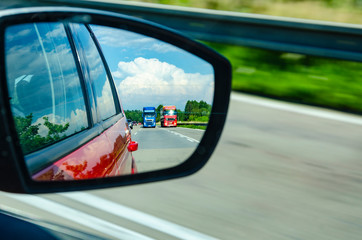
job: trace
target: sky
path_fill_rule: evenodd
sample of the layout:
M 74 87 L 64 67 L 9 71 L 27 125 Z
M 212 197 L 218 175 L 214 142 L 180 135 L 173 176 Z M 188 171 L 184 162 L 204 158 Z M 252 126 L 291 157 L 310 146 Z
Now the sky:
M 212 65 L 200 58 L 172 45 L 159 40 L 125 30 L 117 29 L 108 27 L 91 25 L 92 29 L 99 42 L 113 76 L 116 87 L 120 95 L 124 110 L 142 110 L 143 107 L 150 106 L 156 107 L 160 104 L 165 105 L 175 105 L 179 109 L 184 110 L 185 105 L 188 100 L 206 101 L 207 103 L 212 104 L 214 88 L 214 73 Z

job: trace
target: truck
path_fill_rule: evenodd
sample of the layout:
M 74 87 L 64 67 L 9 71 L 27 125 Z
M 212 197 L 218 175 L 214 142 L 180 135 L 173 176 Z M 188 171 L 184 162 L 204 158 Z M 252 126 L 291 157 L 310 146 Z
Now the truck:
M 160 117 L 161 127 L 177 127 L 177 115 L 176 106 L 163 106 L 160 113 Z
M 144 128 L 149 127 L 155 128 L 156 126 L 156 115 L 157 117 L 156 108 L 154 107 L 143 107 L 143 111 L 142 115 L 143 121 L 143 126 Z

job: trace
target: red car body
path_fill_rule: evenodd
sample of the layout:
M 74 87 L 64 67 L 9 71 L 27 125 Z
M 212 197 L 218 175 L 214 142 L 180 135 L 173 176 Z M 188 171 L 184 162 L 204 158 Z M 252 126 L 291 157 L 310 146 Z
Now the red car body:
M 137 171 L 134 159 L 131 153 L 133 150 L 137 150 L 139 144 L 131 141 L 131 136 L 130 132 L 126 126 L 126 119 L 122 118 L 118 122 L 102 133 L 97 137 L 75 151 L 57 161 L 50 166 L 32 176 L 33 179 L 41 181 L 48 180 L 61 180 L 84 179 L 98 178 L 105 177 L 136 173 Z

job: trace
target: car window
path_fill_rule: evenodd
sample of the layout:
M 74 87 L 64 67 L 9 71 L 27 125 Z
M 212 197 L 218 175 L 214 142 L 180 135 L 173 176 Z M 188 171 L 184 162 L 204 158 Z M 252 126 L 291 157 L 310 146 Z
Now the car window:
M 75 40 L 84 55 L 87 69 L 85 69 L 89 76 L 94 97 L 96 100 L 97 117 L 97 121 L 105 120 L 112 116 L 116 114 L 115 104 L 110 84 L 104 64 L 98 50 L 94 42 L 91 37 L 90 33 L 84 25 L 72 24 L 72 30 L 77 36 Z
M 80 131 L 88 127 L 88 123 L 83 94 L 77 69 L 68 38 L 63 24 L 57 23 L 34 23 L 11 26 L 6 29 L 5 46 L 6 75 L 12 112 L 22 148 L 25 153 L 30 153 Z

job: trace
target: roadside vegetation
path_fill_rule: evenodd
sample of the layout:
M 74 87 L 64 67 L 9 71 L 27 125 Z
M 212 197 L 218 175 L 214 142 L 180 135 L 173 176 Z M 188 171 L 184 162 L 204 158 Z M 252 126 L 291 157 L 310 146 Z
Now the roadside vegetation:
M 143 123 L 142 114 L 142 110 L 124 110 L 126 116 L 128 120 L 130 120 Z
M 278 16 L 309 19 L 318 20 L 362 24 L 362 0 L 197 0 L 199 1 L 191 0 L 137 0 L 137 1 L 181 6 L 211 9 L 229 11 L 261 14 Z
M 232 90 L 295 102 L 325 107 L 348 112 L 362 114 L 362 105 L 359 100 L 362 95 L 362 63 L 320 58 L 298 54 L 288 53 L 212 43 L 206 43 L 229 59 L 233 67 Z M 289 17 L 362 24 L 362 0 L 244 0 L 204 0 L 200 1 L 186 0 L 147 0 L 143 2 L 150 2 L 183 6 L 252 13 Z
M 362 93 L 362 63 L 320 58 L 298 54 L 288 53 L 219 44 L 211 43 L 207 44 L 228 58 L 231 62 L 233 66 L 233 71 L 232 90 L 280 99 L 289 101 L 335 109 L 348 112 L 362 113 L 362 105 L 360 100 Z
M 190 100 L 186 103 L 184 111 L 179 111 L 178 114 L 178 121 L 195 122 L 208 122 L 209 120 L 209 116 L 211 112 L 211 105 L 203 101 Z
M 176 109 L 177 113 L 177 119 L 179 123 L 207 123 L 209 120 L 209 116 L 211 112 L 211 105 L 204 101 L 188 100 L 185 105 L 184 110 Z M 142 110 L 124 110 L 127 119 L 131 119 L 132 121 L 143 122 L 142 115 Z M 160 103 L 156 109 L 157 116 L 156 117 L 156 122 L 159 123 L 160 121 L 160 112 L 163 107 Z
M 193 125 L 178 125 L 178 127 L 189 128 L 193 129 L 197 129 L 206 130 L 207 126 Z

